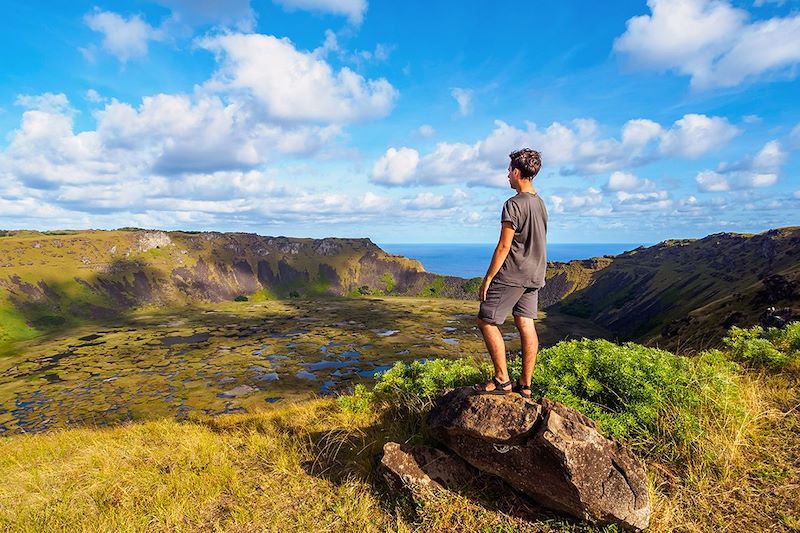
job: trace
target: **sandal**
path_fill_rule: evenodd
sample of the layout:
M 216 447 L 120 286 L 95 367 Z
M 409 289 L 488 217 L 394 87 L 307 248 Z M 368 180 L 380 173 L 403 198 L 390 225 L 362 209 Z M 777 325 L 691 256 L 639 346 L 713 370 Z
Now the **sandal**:
M 523 398 L 528 399 L 532 399 L 532 394 L 530 385 L 524 385 L 518 381 L 512 388 L 512 391 L 519 393 Z M 522 391 L 528 391 L 527 395 Z
M 513 392 L 513 387 L 510 389 L 505 389 L 503 388 L 513 384 L 510 380 L 504 383 L 505 382 L 500 382 L 496 376 L 493 376 L 491 380 L 495 385 L 495 388 L 490 390 L 486 390 L 486 384 L 477 384 L 473 386 L 473 391 L 479 394 L 502 395 L 509 394 Z

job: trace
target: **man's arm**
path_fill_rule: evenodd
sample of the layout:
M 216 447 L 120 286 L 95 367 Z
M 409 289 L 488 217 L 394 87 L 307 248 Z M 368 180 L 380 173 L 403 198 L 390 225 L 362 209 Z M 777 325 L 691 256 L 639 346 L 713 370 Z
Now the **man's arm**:
M 511 248 L 515 232 L 514 228 L 510 222 L 503 222 L 499 241 L 495 249 L 491 262 L 479 291 L 479 298 L 481 302 L 485 300 L 489 285 L 502 266 Z

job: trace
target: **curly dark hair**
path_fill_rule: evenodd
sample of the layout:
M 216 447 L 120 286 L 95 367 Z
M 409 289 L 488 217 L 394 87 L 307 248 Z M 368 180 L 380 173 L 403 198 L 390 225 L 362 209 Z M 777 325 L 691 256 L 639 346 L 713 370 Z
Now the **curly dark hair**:
M 509 156 L 511 160 L 510 166 L 519 170 L 522 177 L 528 179 L 533 179 L 538 173 L 541 167 L 541 157 L 539 152 L 528 148 L 523 148 L 523 149 L 512 152 Z

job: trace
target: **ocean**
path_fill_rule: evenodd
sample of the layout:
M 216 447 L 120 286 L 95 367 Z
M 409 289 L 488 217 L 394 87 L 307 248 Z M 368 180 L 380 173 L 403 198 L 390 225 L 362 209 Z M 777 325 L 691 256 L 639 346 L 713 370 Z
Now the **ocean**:
M 496 244 L 432 244 L 380 243 L 378 245 L 386 252 L 419 260 L 427 271 L 439 274 L 457 276 L 466 278 L 481 277 L 485 274 Z M 648 246 L 648 243 L 579 243 L 575 244 L 547 244 L 547 260 L 564 262 L 576 259 L 584 259 L 606 255 L 616 255 L 643 245 Z

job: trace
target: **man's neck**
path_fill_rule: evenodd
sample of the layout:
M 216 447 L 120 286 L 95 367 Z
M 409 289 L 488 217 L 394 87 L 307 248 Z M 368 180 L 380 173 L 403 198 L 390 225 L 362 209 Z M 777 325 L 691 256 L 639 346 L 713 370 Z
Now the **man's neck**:
M 518 193 L 528 192 L 531 193 L 535 192 L 532 185 L 532 180 L 526 180 L 520 180 L 518 183 L 519 188 L 516 189 Z

